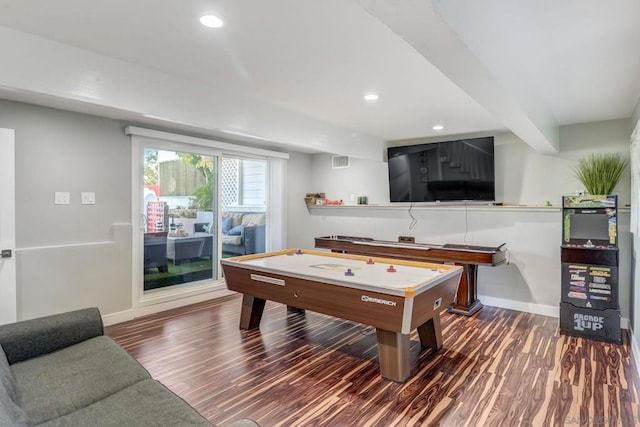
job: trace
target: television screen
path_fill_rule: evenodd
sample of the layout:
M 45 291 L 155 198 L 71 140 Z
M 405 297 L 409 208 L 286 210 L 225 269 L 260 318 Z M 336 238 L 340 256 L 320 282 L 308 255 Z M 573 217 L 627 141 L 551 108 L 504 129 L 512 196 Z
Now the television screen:
M 388 160 L 390 195 L 390 202 L 428 202 L 451 201 L 495 201 L 494 148 L 494 137 L 479 138 L 387 148 Z
M 597 214 L 573 214 L 570 218 L 570 240 L 591 240 L 596 241 L 601 240 L 605 242 L 609 242 L 609 217 L 605 212 Z

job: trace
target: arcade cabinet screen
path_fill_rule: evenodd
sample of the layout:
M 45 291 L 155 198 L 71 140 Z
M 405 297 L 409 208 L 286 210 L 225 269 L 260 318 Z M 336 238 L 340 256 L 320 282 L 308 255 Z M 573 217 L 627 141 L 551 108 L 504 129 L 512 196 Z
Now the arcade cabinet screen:
M 576 240 L 580 239 L 589 240 L 600 240 L 609 241 L 609 219 L 608 215 L 603 213 L 604 214 L 573 214 L 570 218 L 570 240 Z

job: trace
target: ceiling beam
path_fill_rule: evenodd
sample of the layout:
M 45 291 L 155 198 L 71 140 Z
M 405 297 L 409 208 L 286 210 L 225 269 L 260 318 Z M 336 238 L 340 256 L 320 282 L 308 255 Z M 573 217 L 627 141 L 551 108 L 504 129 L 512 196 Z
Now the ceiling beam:
M 479 58 L 469 49 L 456 32 L 443 18 L 437 8 L 437 2 L 433 0 L 359 0 L 361 6 L 409 44 L 433 65 L 521 139 L 535 150 L 542 153 L 556 153 L 559 148 L 558 125 L 550 112 L 539 104 L 533 97 L 522 94 L 514 97 L 514 91 L 507 88 L 503 82 L 498 80 Z

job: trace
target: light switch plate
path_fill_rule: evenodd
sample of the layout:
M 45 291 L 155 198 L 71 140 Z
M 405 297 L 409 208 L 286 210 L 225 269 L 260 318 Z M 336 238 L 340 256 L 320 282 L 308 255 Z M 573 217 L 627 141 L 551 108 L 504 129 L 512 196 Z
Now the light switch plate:
M 68 192 L 55 192 L 54 199 L 54 204 L 59 205 L 69 205 L 70 203 L 70 193 Z
M 92 205 L 96 203 L 95 198 L 95 192 L 82 192 L 81 195 L 81 203 L 84 205 Z

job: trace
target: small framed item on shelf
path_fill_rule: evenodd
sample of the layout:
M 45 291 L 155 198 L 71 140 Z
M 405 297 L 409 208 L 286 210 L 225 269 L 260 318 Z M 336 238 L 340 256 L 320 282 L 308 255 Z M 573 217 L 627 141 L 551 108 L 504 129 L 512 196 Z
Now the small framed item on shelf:
M 312 206 L 323 205 L 326 198 L 326 194 L 324 193 L 306 193 L 305 202 L 307 206 Z

